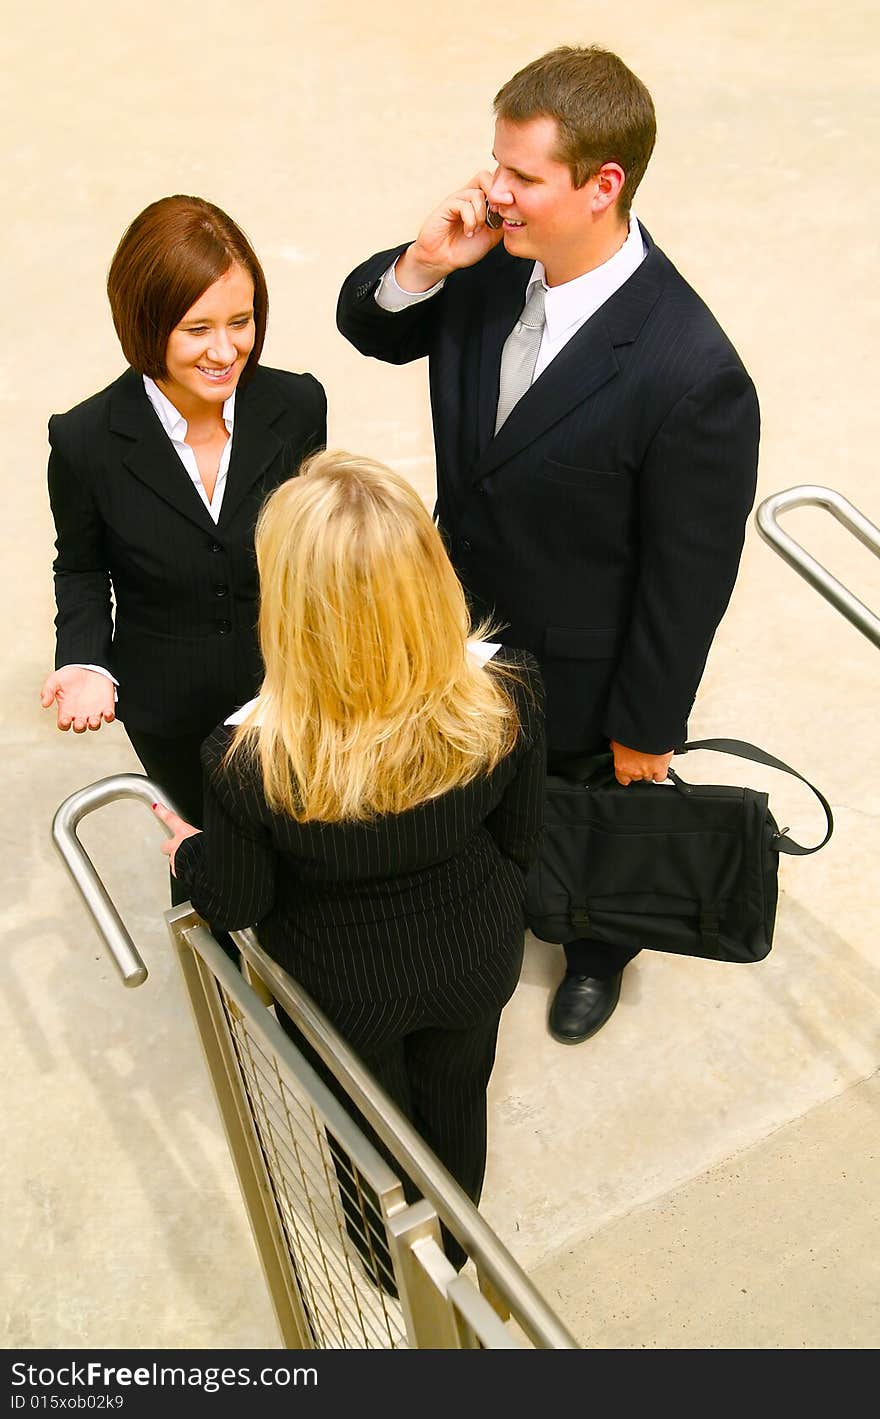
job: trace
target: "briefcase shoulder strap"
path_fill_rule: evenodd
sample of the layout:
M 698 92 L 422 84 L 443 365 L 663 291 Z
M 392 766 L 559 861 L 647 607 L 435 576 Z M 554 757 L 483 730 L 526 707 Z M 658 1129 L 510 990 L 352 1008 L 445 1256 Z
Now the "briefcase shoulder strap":
M 818 851 L 827 843 L 833 832 L 833 817 L 829 803 L 819 789 L 795 770 L 777 758 L 750 743 L 733 739 L 719 738 L 715 739 L 690 740 L 675 753 L 681 753 L 699 749 L 705 749 L 730 754 L 783 771 L 803 782 L 813 793 L 821 804 L 826 816 L 826 833 L 817 845 L 810 847 L 799 844 L 789 837 L 786 829 L 776 835 L 771 845 L 776 851 L 792 855 L 809 855 Z

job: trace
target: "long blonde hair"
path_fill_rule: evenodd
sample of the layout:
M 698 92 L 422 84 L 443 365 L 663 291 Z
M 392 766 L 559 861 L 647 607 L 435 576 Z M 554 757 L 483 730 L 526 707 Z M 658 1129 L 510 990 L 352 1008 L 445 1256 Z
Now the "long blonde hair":
M 261 586 L 259 635 L 266 673 L 258 700 L 237 730 L 226 761 L 248 752 L 258 759 L 268 806 L 302 821 L 368 820 L 378 814 L 399 813 L 465 783 L 496 765 L 513 747 L 520 727 L 502 667 L 481 664 L 465 650 L 471 626 L 464 596 L 439 534 L 418 494 L 406 481 L 381 464 L 343 452 L 324 451 L 307 460 L 299 475 L 275 489 L 260 514 L 255 539 Z M 471 634 L 484 639 L 489 628 L 480 626 Z

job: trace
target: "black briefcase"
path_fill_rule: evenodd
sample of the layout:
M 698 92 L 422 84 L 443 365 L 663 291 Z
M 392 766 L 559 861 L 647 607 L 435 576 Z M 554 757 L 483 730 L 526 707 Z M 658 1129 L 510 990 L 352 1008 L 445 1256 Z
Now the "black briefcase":
M 756 962 L 771 950 L 778 900 L 777 875 L 779 854 L 809 855 L 825 845 L 833 832 L 832 810 L 823 795 L 796 771 L 753 745 L 728 738 L 689 741 L 678 753 L 703 748 L 731 754 L 790 773 L 812 788 L 828 818 L 826 835 L 815 847 L 803 847 L 777 826 L 765 793 L 742 787 L 688 784 L 672 769 L 667 784 L 636 782 L 624 788 L 615 781 L 610 753 L 585 762 L 583 775 L 576 780 L 551 775 L 547 778 L 544 831 L 540 855 L 527 881 L 526 921 L 533 934 L 544 940 L 559 943 L 585 938 L 613 945 L 644 948 L 723 961 Z

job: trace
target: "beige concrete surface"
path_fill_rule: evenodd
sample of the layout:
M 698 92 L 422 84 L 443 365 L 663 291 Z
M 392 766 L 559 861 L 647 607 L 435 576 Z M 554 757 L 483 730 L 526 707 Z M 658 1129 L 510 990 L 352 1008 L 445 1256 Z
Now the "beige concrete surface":
M 610 1224 L 588 1243 L 554 1255 L 533 1271 L 533 1279 L 585 1346 L 596 1348 L 742 1349 L 747 1348 L 873 1348 L 880 1329 L 880 1262 L 876 1242 L 876 1200 L 880 1186 L 880 1151 L 877 1146 L 878 1082 L 875 1077 L 812 1109 L 801 1118 L 678 1189 Z M 604 1284 L 611 1274 L 624 1282 L 615 1289 Z
M 51 526 L 45 489 L 46 419 L 108 383 L 122 368 L 102 285 L 123 227 L 148 201 L 174 191 L 199 192 L 228 209 L 248 231 L 267 268 L 271 306 L 266 361 L 316 373 L 329 391 L 331 443 L 386 459 L 432 498 L 433 466 L 424 368 L 391 369 L 359 358 L 334 330 L 338 284 L 362 256 L 411 235 L 434 202 L 490 159 L 492 94 L 521 63 L 557 43 L 600 41 L 619 51 L 652 89 L 659 114 L 658 146 L 635 206 L 641 221 L 718 314 L 755 378 L 764 413 L 759 497 L 803 481 L 835 486 L 880 524 L 875 468 L 877 308 L 877 10 L 868 0 L 836 8 L 801 1 L 649 4 L 501 3 L 355 7 L 350 2 L 131 6 L 38 0 L 7 21 L 2 93 L 4 247 L 9 285 L 0 357 L 4 587 L 2 1027 L 6 1109 L 2 1161 L 6 1249 L 3 1343 L 6 1347 L 267 1347 L 278 1338 L 161 918 L 167 887 L 155 826 L 137 804 L 105 809 L 82 833 L 151 968 L 141 990 L 123 991 L 49 845 L 54 807 L 80 784 L 137 765 L 119 725 L 82 738 L 57 734 L 36 698 L 52 657 Z M 560 970 L 558 949 L 530 940 L 521 984 L 505 1016 L 492 1090 L 485 1215 L 588 1347 L 859 1347 L 877 1344 L 876 1139 L 880 958 L 875 881 L 880 787 L 876 747 L 879 653 L 777 558 L 750 527 L 739 584 L 713 650 L 690 729 L 751 739 L 815 778 L 832 802 L 838 827 L 818 857 L 783 861 L 777 942 L 767 962 L 749 969 L 643 954 L 626 973 L 620 1008 L 600 1036 L 574 1049 L 553 1044 L 544 1030 L 548 999 Z M 804 511 L 785 525 L 870 605 L 880 608 L 880 565 L 819 512 Z M 681 767 L 685 775 L 770 787 L 777 818 L 808 838 L 820 825 L 805 789 L 716 757 Z

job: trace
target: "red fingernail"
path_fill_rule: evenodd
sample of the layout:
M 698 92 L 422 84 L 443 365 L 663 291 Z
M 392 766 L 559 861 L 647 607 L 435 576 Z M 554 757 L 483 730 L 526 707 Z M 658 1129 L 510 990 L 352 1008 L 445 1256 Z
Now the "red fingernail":
M 158 806 L 159 805 L 155 802 L 151 805 L 153 810 L 155 810 Z

